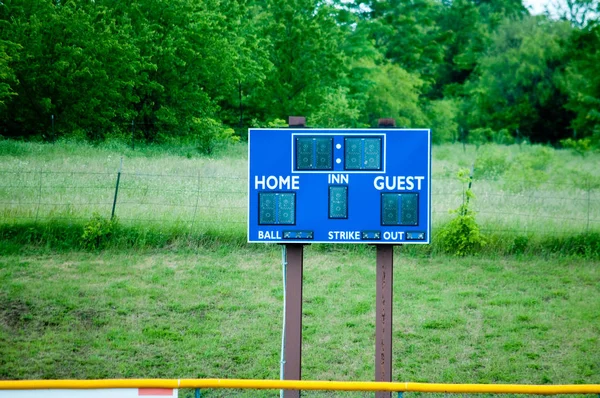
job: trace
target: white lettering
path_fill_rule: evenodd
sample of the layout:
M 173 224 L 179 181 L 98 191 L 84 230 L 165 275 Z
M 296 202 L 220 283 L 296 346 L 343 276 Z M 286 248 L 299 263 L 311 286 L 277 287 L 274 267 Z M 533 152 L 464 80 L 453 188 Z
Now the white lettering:
M 400 241 L 404 240 L 404 233 L 406 232 L 389 231 L 385 231 L 383 235 L 383 239 L 387 241 Z
M 265 176 L 261 176 L 259 180 L 259 176 L 255 176 L 255 190 L 258 190 L 261 185 L 263 190 L 265 189 Z
M 417 179 L 417 184 L 418 188 L 416 189 L 421 190 L 421 181 L 424 180 L 424 176 L 416 176 L 415 179 Z
M 271 240 L 281 240 L 281 238 L 280 231 L 272 231 L 266 230 L 268 231 L 259 230 L 258 233 L 258 239 Z
M 290 176 L 285 177 L 281 176 L 279 178 L 279 189 L 289 189 L 290 183 Z
M 360 231 L 329 231 L 328 234 L 328 239 L 331 240 L 360 240 Z
M 299 176 L 293 176 L 292 179 L 292 185 L 291 189 L 295 190 L 299 190 Z
M 385 185 L 387 190 L 395 190 L 396 186 L 396 178 L 392 178 L 390 183 L 390 180 L 388 176 L 386 176 L 385 179 Z
M 269 176 L 266 181 L 267 188 L 272 190 L 278 188 L 278 181 L 277 177 L 273 176 Z
M 375 189 L 380 190 L 380 191 L 385 189 L 389 191 L 403 191 L 407 190 L 410 191 L 414 190 L 415 186 L 414 180 L 418 181 L 417 182 L 417 190 L 421 191 L 422 187 L 422 182 L 425 177 L 423 176 L 376 176 L 373 181 Z
M 405 190 L 405 188 L 404 186 L 406 177 L 404 176 L 399 176 L 397 177 L 398 183 L 398 190 Z
M 280 189 L 290 190 L 291 189 L 295 190 L 299 190 L 299 176 L 255 176 L 255 190 L 263 190 L 267 189 L 271 190 Z
M 329 174 L 328 177 L 328 183 L 331 184 L 348 184 L 349 180 L 349 175 L 347 174 Z

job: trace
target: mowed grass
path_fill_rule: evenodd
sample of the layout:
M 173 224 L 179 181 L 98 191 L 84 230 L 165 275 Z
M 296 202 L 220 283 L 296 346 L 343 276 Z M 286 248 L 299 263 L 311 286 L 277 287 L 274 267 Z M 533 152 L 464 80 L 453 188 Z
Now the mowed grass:
M 0 379 L 125 378 L 239 378 L 278 379 L 282 310 L 281 250 L 279 246 L 253 246 L 238 248 L 217 245 L 192 252 L 130 252 L 126 251 L 46 253 L 33 251 L 19 255 L 4 254 L 0 259 Z M 600 263 L 596 261 L 561 258 L 418 257 L 405 255 L 402 248 L 396 248 L 394 282 L 393 380 L 450 383 L 512 383 L 545 384 L 600 383 Z M 305 248 L 303 327 L 303 379 L 357 381 L 374 379 L 375 289 L 375 249 L 343 250 L 316 245 Z M 224 392 L 208 391 L 203 396 L 228 396 Z M 273 396 L 275 392 L 257 392 L 250 396 Z

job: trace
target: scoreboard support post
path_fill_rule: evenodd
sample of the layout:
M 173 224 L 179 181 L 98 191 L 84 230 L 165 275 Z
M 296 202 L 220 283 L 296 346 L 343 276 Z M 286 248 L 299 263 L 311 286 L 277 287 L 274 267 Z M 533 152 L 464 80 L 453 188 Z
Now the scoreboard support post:
M 284 380 L 301 380 L 302 336 L 302 301 L 303 279 L 303 244 L 286 244 L 287 262 L 286 288 L 287 298 L 286 297 L 285 349 Z M 298 398 L 300 395 L 300 390 L 284 390 L 284 398 Z
M 393 245 L 382 245 L 376 245 L 376 333 L 375 356 L 375 381 L 388 382 L 392 382 L 392 331 L 393 309 Z M 378 127 L 395 127 L 395 119 L 379 119 Z M 391 398 L 391 392 L 376 392 L 376 398 Z
M 392 338 L 393 302 L 393 245 L 376 245 L 376 333 L 375 356 L 375 381 L 382 382 L 392 382 Z M 376 398 L 391 398 L 391 392 L 376 392 Z
M 285 244 L 287 257 L 286 288 L 287 295 L 286 300 L 285 346 L 284 353 L 285 360 L 284 369 L 284 380 L 301 380 L 302 336 L 302 302 L 303 280 L 303 244 Z M 306 127 L 305 118 L 289 116 L 288 127 Z M 300 390 L 284 390 L 284 398 L 300 398 Z

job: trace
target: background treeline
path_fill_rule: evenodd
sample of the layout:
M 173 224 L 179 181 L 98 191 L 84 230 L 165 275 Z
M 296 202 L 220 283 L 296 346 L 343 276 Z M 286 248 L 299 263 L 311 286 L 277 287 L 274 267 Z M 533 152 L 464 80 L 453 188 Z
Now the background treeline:
M 128 0 L 1 0 L 0 5 L 0 136 L 50 140 L 64 136 L 94 140 L 131 137 L 148 142 L 189 142 L 208 153 L 216 142 L 242 136 L 248 126 L 275 126 L 289 115 L 306 115 L 311 126 L 330 127 L 373 127 L 379 117 L 394 117 L 399 127 L 433 127 L 433 142 L 460 141 L 478 144 L 490 141 L 505 143 L 523 140 L 564 145 L 584 149 L 600 142 L 600 30 L 597 0 L 570 0 L 558 6 L 555 16 L 532 16 L 519 0 L 370 0 L 349 2 L 337 0 Z

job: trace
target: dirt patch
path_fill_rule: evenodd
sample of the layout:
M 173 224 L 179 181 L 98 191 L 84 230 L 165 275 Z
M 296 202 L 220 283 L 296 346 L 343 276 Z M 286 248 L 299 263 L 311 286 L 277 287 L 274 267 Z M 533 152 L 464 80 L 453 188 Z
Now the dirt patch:
M 15 328 L 21 324 L 27 319 L 31 317 L 30 308 L 25 302 L 19 299 L 10 299 L 4 295 L 0 295 L 0 322 L 5 324 L 11 328 Z

